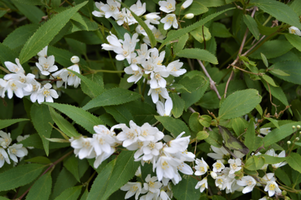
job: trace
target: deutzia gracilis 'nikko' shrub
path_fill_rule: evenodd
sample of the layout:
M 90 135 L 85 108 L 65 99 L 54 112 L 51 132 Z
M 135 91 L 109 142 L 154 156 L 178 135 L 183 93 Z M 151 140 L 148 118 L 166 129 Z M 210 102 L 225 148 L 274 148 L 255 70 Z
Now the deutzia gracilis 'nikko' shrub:
M 160 0 L 156 1 L 138 0 L 111 0 L 95 1 L 63 0 L 41 1 L 0 1 L 0 8 L 0 63 L 0 197 L 6 199 L 84 199 L 88 200 L 125 199 L 157 200 L 208 199 L 301 199 L 300 187 L 301 133 L 301 44 L 301 1 L 259 0 L 242 1 L 238 0 Z

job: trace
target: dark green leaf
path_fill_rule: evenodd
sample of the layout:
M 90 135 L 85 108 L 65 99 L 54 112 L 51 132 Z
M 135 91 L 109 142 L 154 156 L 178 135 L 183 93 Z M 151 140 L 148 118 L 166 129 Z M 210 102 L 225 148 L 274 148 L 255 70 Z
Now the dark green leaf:
M 185 107 L 185 101 L 175 93 L 171 93 L 170 96 L 172 98 L 173 104 L 172 112 L 174 117 L 177 118 L 179 118 L 183 113 L 183 111 Z
M 292 167 L 295 170 L 299 172 L 300 174 L 301 172 L 301 162 L 300 164 L 301 156 L 299 154 L 292 152 L 287 158 L 287 162 L 291 168 Z
M 301 85 L 301 78 L 300 80 L 301 73 L 300 62 L 288 61 L 283 61 L 285 62 L 280 62 L 276 63 L 269 68 L 270 69 L 279 69 L 288 74 L 290 75 L 288 76 L 282 76 L 277 74 L 272 71 L 270 71 L 271 73 L 279 78 L 292 83 Z
M 82 186 L 76 186 L 74 187 L 68 188 L 62 192 L 59 196 L 54 199 L 56 200 L 71 200 L 78 199 L 78 198 L 81 193 Z
M 248 15 L 244 15 L 243 18 L 244 23 L 246 24 L 250 32 L 252 33 L 256 40 L 259 40 L 259 29 L 258 29 L 256 21 L 252 17 Z
M 174 196 L 176 199 L 187 200 L 194 200 L 199 199 L 200 193 L 200 191 L 195 189 L 195 187 L 198 181 L 194 178 L 191 176 L 186 176 L 176 185 L 173 186 L 172 189 Z
M 218 64 L 218 61 L 216 57 L 208 51 L 203 49 L 193 48 L 189 49 L 184 49 L 178 52 L 177 55 L 177 56 L 187 58 L 197 59 L 202 61 L 206 61 L 214 64 Z
M 173 118 L 172 117 L 164 116 L 155 116 L 156 119 L 161 122 L 164 127 L 171 133 L 173 137 L 177 137 L 178 135 L 184 131 L 186 136 L 191 134 L 190 133 L 189 128 L 187 126 L 182 120 Z
M 36 181 L 35 182 L 29 191 L 29 192 L 26 197 L 26 200 L 35 200 L 48 199 L 50 195 L 52 186 L 52 182 L 51 173 L 49 172 L 42 176 Z
M 4 120 L 0 119 L 0 129 L 6 128 L 7 127 L 13 124 L 24 121 L 28 121 L 28 119 L 2 119 Z

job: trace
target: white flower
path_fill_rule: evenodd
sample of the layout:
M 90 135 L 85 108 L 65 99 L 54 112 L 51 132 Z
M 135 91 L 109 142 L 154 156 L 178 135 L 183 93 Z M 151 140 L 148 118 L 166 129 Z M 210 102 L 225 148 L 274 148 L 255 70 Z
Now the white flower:
M 187 13 L 189 14 L 185 14 L 184 17 L 184 18 L 188 19 L 192 19 L 194 16 L 194 14 L 192 13 Z
M 100 10 L 98 11 L 93 11 L 92 14 L 97 17 L 102 17 L 106 14 L 104 13 L 106 12 L 102 11 L 102 6 L 106 5 L 105 4 L 101 2 L 95 2 L 95 6 Z
M 101 155 L 102 153 L 111 154 L 116 151 L 115 150 L 113 147 L 114 146 L 116 142 L 115 137 L 112 136 L 112 133 L 110 133 L 109 129 L 108 129 L 103 125 L 97 125 L 99 126 L 94 126 L 94 131 L 97 133 L 93 134 L 93 136 L 92 145 L 97 156 Z
M 23 148 L 23 144 L 13 144 L 12 146 L 8 147 L 8 153 L 10 157 L 14 162 L 18 162 L 18 161 L 17 157 L 22 158 L 28 154 L 28 150 L 24 147 Z
M 196 186 L 195 185 L 195 189 L 201 188 L 200 189 L 201 194 L 205 189 L 208 189 L 208 184 L 206 176 L 205 178 L 198 182 Z
M 5 97 L 5 94 L 7 83 L 8 82 L 0 78 L 0 97 L 3 98 Z
M 301 36 L 301 32 L 297 27 L 291 26 L 289 29 L 289 33 L 296 35 Z
M 36 102 L 38 93 L 39 93 L 41 86 L 41 84 L 37 81 L 34 79 L 34 81 L 33 79 L 31 83 L 32 87 L 32 90 L 30 95 L 30 99 L 33 103 Z
M 135 195 L 135 199 L 137 200 L 139 196 L 141 193 L 145 193 L 145 190 L 142 189 L 142 186 L 140 182 L 129 182 L 127 183 L 119 189 L 121 189 L 123 191 L 128 191 L 125 196 L 125 199 L 127 199 L 133 196 L 134 195 Z
M 168 142 L 168 147 L 164 147 L 164 152 L 166 152 L 174 154 L 179 152 L 183 152 L 188 149 L 187 148 L 190 141 L 190 136 L 183 137 L 181 136 L 185 134 L 185 132 L 180 133 L 175 139 Z
M 4 164 L 6 161 L 9 165 L 10 164 L 10 160 L 6 151 L 2 148 L 0 148 L 0 169 Z
M 226 179 L 225 175 L 221 175 L 223 176 L 217 176 L 215 180 L 215 184 L 217 188 L 218 187 L 220 190 L 224 190 L 226 187 Z
M 144 3 L 142 4 L 140 0 L 138 0 L 135 5 L 134 3 L 130 8 L 130 10 L 136 14 L 138 16 L 139 16 L 143 15 L 146 11 L 146 3 Z
M 114 130 L 114 128 L 121 128 L 122 130 L 122 132 L 121 132 L 116 136 L 117 140 L 124 142 L 122 143 L 123 147 L 124 147 L 130 150 L 137 150 L 139 146 L 138 143 L 138 136 L 139 136 L 141 131 L 139 127 L 131 120 L 129 123 L 130 124 L 130 128 L 129 128 L 124 124 L 119 124 L 112 127 L 111 130 Z
M 245 176 L 240 179 L 242 180 L 237 180 L 237 184 L 240 186 L 247 186 L 243 189 L 242 193 L 245 194 L 251 192 L 256 184 L 256 180 L 251 176 L 247 175 L 249 176 Z
M 175 11 L 176 7 L 175 6 L 176 3 L 175 0 L 169 0 L 165 1 L 160 1 L 157 3 L 161 6 L 160 7 L 159 9 L 164 12 L 167 13 L 169 13 Z
M 165 70 L 167 69 L 166 68 L 162 66 L 159 66 L 155 67 L 153 72 L 152 72 L 150 76 L 151 80 L 149 81 L 150 85 L 150 86 L 152 89 L 162 87 L 160 88 L 165 88 L 166 86 L 166 80 L 162 77 L 166 77 L 165 78 L 169 76 L 169 72 Z
M 144 14 L 145 19 L 149 21 L 149 22 L 153 24 L 157 24 L 161 23 L 158 21 L 161 19 L 159 15 L 161 13 L 157 12 L 152 12 L 154 13 L 149 13 L 145 15 Z
M 225 167 L 221 160 L 217 160 L 213 165 L 213 171 L 216 172 L 221 172 L 221 169 L 222 171 Z
M 69 73 L 69 71 L 65 68 L 62 69 L 52 74 L 52 76 L 54 79 L 58 79 L 56 81 L 56 87 L 59 88 L 65 83 L 65 89 L 67 84 Z
M 139 166 L 135 173 L 135 176 L 140 177 L 141 177 L 141 166 Z
M 12 139 L 10 135 L 10 133 L 7 133 L 0 130 L 0 137 L 1 135 L 0 140 L 0 144 L 3 148 L 7 148 L 10 144 L 12 140 Z
M 131 66 L 129 66 L 124 69 L 125 73 L 130 75 L 132 74 L 132 76 L 130 76 L 127 80 L 127 82 L 131 83 L 132 82 L 136 83 L 140 80 L 143 75 L 142 69 L 139 67 L 138 66 L 137 70 L 133 70 Z
M 233 160 L 235 159 L 229 159 L 228 162 L 230 165 L 230 170 L 229 174 L 233 174 L 241 169 L 241 161 L 238 157 L 237 159 Z
M 76 64 L 80 62 L 80 58 L 77 56 L 72 56 L 71 59 L 70 59 L 73 64 Z
M 102 162 L 108 158 L 115 152 L 115 148 L 111 148 L 111 152 L 108 153 L 104 152 L 98 156 L 95 157 L 95 160 L 93 165 L 95 169 L 96 168 L 97 169 Z
M 276 181 L 276 178 L 274 177 L 274 173 L 268 173 L 262 177 L 261 180 L 264 184 L 267 184 L 267 182 L 272 181 Z
M 58 68 L 55 64 L 54 66 L 55 60 L 55 59 L 53 55 L 46 58 L 47 57 L 39 57 L 39 63 L 36 63 L 36 65 L 39 69 L 41 73 L 41 74 L 46 76 L 50 74 L 50 72 L 54 72 L 58 70 Z
M 278 186 L 278 184 L 274 181 L 268 181 L 264 189 L 264 191 L 268 192 L 268 193 L 270 197 L 274 195 L 276 193 L 281 193 L 281 191 Z
M 173 105 L 172 99 L 171 98 L 167 98 L 169 99 L 166 99 L 164 103 L 161 101 L 157 101 L 156 106 L 158 114 L 162 116 L 170 116 Z
M 94 150 L 92 144 L 93 139 L 91 138 L 85 138 L 81 136 L 81 137 L 75 139 L 73 138 L 74 137 L 70 138 L 71 146 L 72 148 L 73 146 L 75 155 L 79 157 L 79 159 L 88 158 L 94 158 L 96 155 Z
M 45 47 L 39 52 L 36 54 L 40 57 L 47 57 L 47 54 L 48 46 Z
M 271 132 L 270 128 L 271 130 L 271 127 L 266 127 L 268 128 L 260 128 L 259 133 L 260 131 L 260 134 L 266 135 L 270 132 Z
M 216 153 L 210 153 L 206 154 L 209 156 L 207 157 L 210 157 L 216 160 L 221 160 L 225 157 L 223 156 L 228 156 L 229 154 L 229 152 L 222 146 L 221 148 L 217 148 L 217 147 L 211 145 L 211 149 Z
M 211 171 L 210 174 L 213 179 L 216 179 L 217 177 L 217 173 L 216 173 L 213 171 Z
M 148 91 L 148 96 L 151 95 L 153 103 L 157 103 L 159 99 L 159 97 L 164 97 L 162 98 L 166 99 L 170 98 L 168 94 L 168 92 L 166 88 L 162 88 L 158 87 L 160 88 L 150 88 L 149 93 Z
M 170 74 L 176 77 L 177 77 L 185 73 L 186 73 L 187 70 L 185 69 L 180 69 L 183 65 L 183 63 L 181 62 L 178 61 L 180 60 L 175 60 L 177 61 L 174 61 L 168 64 L 167 66 L 167 70 L 169 73 Z
M 6 87 L 7 95 L 10 100 L 13 96 L 13 92 L 18 98 L 22 98 L 24 97 L 24 93 L 23 88 L 26 87 L 26 84 L 22 83 L 18 80 L 14 79 L 10 80 L 8 80 Z
M 57 93 L 54 89 L 49 89 L 53 86 L 49 83 L 46 83 L 43 88 L 42 88 L 38 91 L 37 98 L 39 104 L 41 104 L 46 98 L 46 102 L 53 102 L 53 98 L 58 98 L 58 94 Z
M 185 0 L 185 2 L 181 5 L 181 9 L 185 9 L 190 6 L 193 2 L 193 0 Z
M 197 158 L 195 161 L 197 165 L 194 167 L 196 171 L 195 170 L 195 175 L 198 176 L 204 175 L 207 171 L 209 167 L 207 163 L 205 162 L 203 158 L 200 158 L 203 160 L 201 160 Z
M 103 5 L 101 8 L 101 9 L 105 14 L 105 18 L 108 18 L 112 16 L 117 14 L 119 11 L 120 7 L 120 3 L 118 1 L 112 0 L 107 0 L 107 4 Z
M 177 168 L 181 163 L 179 160 L 171 157 L 165 156 L 160 156 L 156 163 L 153 166 L 153 168 L 156 168 L 156 173 L 159 181 L 160 181 L 164 178 L 169 179 L 179 178 L 176 176 L 178 175 Z
M 29 136 L 30 138 L 30 135 L 26 135 L 22 136 L 20 135 L 16 138 L 17 142 L 18 142 L 22 141 L 28 138 Z M 30 149 L 34 149 L 34 147 L 27 146 L 29 147 L 26 148 Z
M 15 64 L 9 61 L 5 61 L 4 63 L 7 68 L 10 72 L 17 73 L 22 73 L 24 74 L 25 72 L 23 68 L 20 63 L 18 58 L 16 58 L 15 61 L 17 64 Z
M 269 155 L 275 157 L 285 157 L 285 152 L 284 150 L 279 153 L 279 155 L 276 154 L 274 149 L 271 149 L 269 150 L 264 154 Z M 278 168 L 283 166 L 287 164 L 286 162 L 279 162 L 281 163 L 272 164 L 273 169 L 274 168 Z
M 151 176 L 149 173 L 145 179 L 144 188 L 144 189 L 149 192 L 146 195 L 146 199 L 153 199 L 149 197 L 154 197 L 155 195 L 158 196 L 160 192 L 160 189 L 162 185 L 163 184 L 157 181 L 157 177 L 155 176 L 151 177 Z
M 163 24 L 164 22 L 164 30 L 167 30 L 171 28 L 172 25 L 173 27 L 173 28 L 177 29 L 178 27 L 178 23 L 176 17 L 176 15 L 174 14 L 169 14 L 167 15 L 163 18 L 160 20 Z
M 72 85 L 76 88 L 78 87 L 81 82 L 81 79 L 78 77 L 73 73 L 68 71 L 68 75 L 69 75 L 67 80 L 67 84 L 70 86 L 72 86 Z M 80 74 L 80 70 L 78 65 L 76 64 L 75 64 L 71 66 L 67 68 L 67 69 L 71 70 Z
M 120 51 L 120 49 L 122 49 L 121 39 L 120 41 L 117 37 L 117 36 L 111 33 L 110 34 L 110 35 L 106 37 L 108 38 L 106 38 L 109 43 L 110 44 L 102 44 L 102 49 L 109 51 L 111 50 L 116 51 Z

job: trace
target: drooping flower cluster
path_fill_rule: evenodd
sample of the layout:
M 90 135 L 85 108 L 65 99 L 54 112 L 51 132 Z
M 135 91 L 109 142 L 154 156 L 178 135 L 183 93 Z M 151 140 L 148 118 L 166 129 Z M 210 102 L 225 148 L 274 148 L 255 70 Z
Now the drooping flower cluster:
M 137 182 L 129 182 L 124 185 L 120 189 L 127 192 L 125 196 L 125 200 L 135 195 L 135 199 L 146 200 L 153 200 L 151 199 L 160 200 L 168 200 L 172 198 L 173 194 L 171 190 L 171 184 L 169 181 L 165 186 L 160 180 L 159 182 L 157 176 L 152 176 L 148 174 L 145 179 L 145 183 Z M 136 176 L 141 178 L 141 169 L 140 166 L 135 174 Z M 139 197 L 140 194 L 145 194 L 141 196 Z
M 10 158 L 14 163 L 18 163 L 18 158 L 22 159 L 24 157 L 28 154 L 28 152 L 27 148 L 23 147 L 23 144 L 19 144 L 15 143 L 11 145 L 12 141 L 12 139 L 10 133 L 7 133 L 1 130 L 0 131 L 0 169 L 5 163 L 11 164 Z M 18 139 L 17 137 L 17 142 L 19 142 L 24 139 L 22 138 L 24 137 L 19 137 Z M 24 138 L 26 137 L 25 135 Z
M 63 83 L 77 87 L 80 83 L 80 79 L 72 73 L 65 69 L 63 69 L 53 74 L 50 73 L 57 71 L 58 67 L 55 65 L 55 59 L 53 55 L 47 57 L 47 52 L 48 46 L 47 46 L 37 54 L 39 57 L 35 67 L 32 67 L 33 73 L 28 73 L 26 74 L 18 58 L 15 59 L 16 64 L 9 61 L 3 62 L 7 68 L 11 73 L 5 75 L 3 79 L 0 79 L 0 96 L 4 99 L 6 91 L 9 99 L 13 98 L 13 94 L 19 98 L 23 98 L 25 96 L 30 96 L 30 99 L 33 103 L 37 101 L 39 104 L 45 101 L 48 102 L 53 102 L 53 99 L 60 97 L 55 89 L 51 89 L 52 87 L 52 82 L 57 81 L 57 87 L 61 87 Z M 80 73 L 78 65 L 79 59 L 75 64 L 67 68 Z M 45 76 L 50 76 L 50 78 L 45 78 Z M 42 82 L 36 81 L 41 80 Z M 37 72 L 36 68 L 39 70 Z M 77 56 L 74 57 L 79 58 Z
M 223 159 L 230 156 L 230 155 L 224 147 L 219 148 L 211 146 L 212 150 L 216 153 L 209 153 L 208 156 L 217 160 L 212 166 L 211 177 L 215 180 L 215 184 L 220 190 L 224 190 L 228 193 L 232 193 L 235 191 L 242 191 L 243 194 L 251 192 L 255 186 L 263 186 L 265 191 L 267 192 L 270 197 L 276 194 L 280 195 L 281 191 L 279 188 L 273 173 L 268 173 L 261 178 L 248 175 L 244 175 L 242 170 L 243 164 L 241 158 L 244 156 L 240 153 L 234 152 L 237 158 L 233 159 L 228 159 L 227 162 Z M 202 180 L 198 182 L 195 188 L 198 189 L 200 188 L 200 192 L 202 192 L 206 189 L 208 189 L 208 184 L 207 179 L 208 175 L 207 171 L 211 170 L 202 157 L 202 160 L 196 159 L 195 173 L 193 173 L 197 176 L 207 175 Z M 284 157 L 285 155 L 284 151 L 277 155 L 273 149 L 269 149 L 265 154 L 276 157 Z M 272 164 L 273 168 L 277 168 L 282 166 L 287 163 L 278 163 L 276 164 Z M 260 169 L 267 170 L 267 164 Z M 229 164 L 229 167 L 225 166 L 225 164 Z
M 109 129 L 103 125 L 98 125 L 94 127 L 95 134 L 93 134 L 93 137 L 84 137 L 82 136 L 78 138 L 72 138 L 70 139 L 71 145 L 74 149 L 74 151 L 75 155 L 79 157 L 79 159 L 83 159 L 85 158 L 90 159 L 95 158 L 94 167 L 96 168 L 105 160 L 112 155 L 115 151 L 115 147 L 118 142 L 115 132 Z
M 109 51 L 113 51 L 117 54 L 116 57 L 117 60 L 121 61 L 126 59 L 129 64 L 124 70 L 126 74 L 132 75 L 126 81 L 131 82 L 137 83 L 142 77 L 146 77 L 145 81 L 150 85 L 150 89 L 148 93 L 152 97 L 152 101 L 157 105 L 157 110 L 160 115 L 170 115 L 173 106 L 172 101 L 170 97 L 166 88 L 167 86 L 167 82 L 165 78 L 169 76 L 177 77 L 185 73 L 187 69 L 181 69 L 183 63 L 178 60 L 172 62 L 165 66 L 162 64 L 164 60 L 165 56 L 165 51 L 159 52 L 157 48 L 148 49 L 148 46 L 145 44 L 141 44 L 139 49 L 135 50 L 138 40 L 139 42 L 138 35 L 135 33 L 131 38 L 129 34 L 125 32 L 124 40 L 120 40 L 113 33 L 107 37 L 109 44 L 102 44 L 102 48 Z

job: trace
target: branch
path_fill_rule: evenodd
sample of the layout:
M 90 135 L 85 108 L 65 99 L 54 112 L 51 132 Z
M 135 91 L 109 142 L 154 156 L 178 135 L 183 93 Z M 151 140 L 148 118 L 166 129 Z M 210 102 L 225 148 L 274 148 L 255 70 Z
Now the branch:
M 197 60 L 200 65 L 202 68 L 205 74 L 209 79 L 210 83 L 210 88 L 215 91 L 215 94 L 216 92 L 218 98 L 219 98 L 220 101 L 221 97 L 215 85 L 215 83 L 211 78 L 205 67 L 201 61 L 199 60 Z

